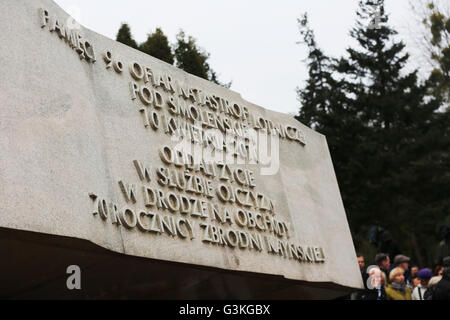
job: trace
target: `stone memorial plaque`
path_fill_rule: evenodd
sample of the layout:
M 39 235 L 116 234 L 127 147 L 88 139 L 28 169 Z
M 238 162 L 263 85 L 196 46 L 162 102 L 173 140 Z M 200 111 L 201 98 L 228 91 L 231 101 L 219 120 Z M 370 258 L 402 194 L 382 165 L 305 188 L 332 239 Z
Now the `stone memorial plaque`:
M 326 138 L 287 115 L 264 109 L 245 100 L 237 93 L 194 76 L 145 54 L 100 35 L 79 25 L 51 0 L 1 0 L 0 91 L 0 228 L 87 240 L 110 251 L 125 255 L 220 269 L 283 277 L 287 279 L 315 283 L 329 283 L 350 288 L 362 288 L 362 281 Z

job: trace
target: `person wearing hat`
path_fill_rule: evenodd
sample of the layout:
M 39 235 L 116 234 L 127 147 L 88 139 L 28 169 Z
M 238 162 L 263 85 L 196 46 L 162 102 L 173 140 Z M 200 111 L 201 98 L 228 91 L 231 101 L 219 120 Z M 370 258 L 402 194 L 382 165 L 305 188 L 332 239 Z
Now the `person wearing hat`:
M 390 272 L 389 279 L 391 283 L 386 287 L 386 294 L 387 300 L 412 300 L 411 293 L 411 289 L 405 284 L 404 269 L 399 267 L 396 267 Z
M 412 287 L 412 280 L 411 276 L 409 272 L 409 266 L 410 258 L 404 255 L 399 254 L 395 256 L 394 260 L 394 264 L 389 271 L 389 272 L 388 276 L 390 280 L 390 273 L 393 269 L 398 267 L 404 270 L 405 284 L 411 287 Z
M 436 288 L 433 294 L 433 300 L 450 300 L 450 256 L 443 259 L 443 263 L 444 267 L 443 272 L 442 279 L 437 283 Z
M 388 254 L 380 253 L 375 256 L 375 260 L 376 264 L 380 269 L 382 271 L 388 276 L 388 271 L 389 273 L 391 265 L 390 262 L 390 258 Z
M 425 300 L 424 297 L 426 292 L 428 288 L 428 284 L 430 280 L 432 277 L 432 271 L 429 269 L 423 269 L 418 272 L 418 277 L 420 281 L 419 285 L 413 290 L 412 297 L 413 300 Z

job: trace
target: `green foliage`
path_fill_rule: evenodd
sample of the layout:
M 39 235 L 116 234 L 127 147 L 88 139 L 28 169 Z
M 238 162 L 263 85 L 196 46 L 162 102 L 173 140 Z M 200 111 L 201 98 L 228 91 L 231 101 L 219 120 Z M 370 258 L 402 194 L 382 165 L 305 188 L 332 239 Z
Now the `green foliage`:
M 431 32 L 433 37 L 431 41 L 432 45 L 438 45 L 441 43 L 442 39 L 442 33 L 444 30 L 444 20 L 445 18 L 443 14 L 439 12 L 435 12 L 430 15 L 431 28 Z
M 118 32 L 116 37 L 116 41 L 120 42 L 133 48 L 137 50 L 138 46 L 136 42 L 133 38 L 129 25 L 123 22 Z
M 186 36 L 184 32 L 180 31 L 177 36 L 175 46 L 171 47 L 167 37 L 159 27 L 155 32 L 148 35 L 147 40 L 140 45 L 133 39 L 129 25 L 124 22 L 118 32 L 116 40 L 131 47 L 139 50 L 154 57 L 173 65 L 174 64 L 181 69 L 187 72 L 227 88 L 231 88 L 232 82 L 226 83 L 221 83 L 218 78 L 218 74 L 211 68 L 208 62 L 211 55 L 198 46 L 196 40 L 191 36 Z
M 160 28 L 157 28 L 155 32 L 151 34 L 149 34 L 147 40 L 139 46 L 139 50 L 154 57 L 173 65 L 174 63 L 174 55 L 171 48 L 167 37 Z
M 183 31 L 180 31 L 176 36 L 177 41 L 175 46 L 176 66 L 182 69 L 187 72 L 202 78 L 209 80 L 210 74 L 210 67 L 207 61 L 209 59 L 210 55 L 198 47 L 197 46 L 196 41 L 192 36 L 187 37 Z
M 437 239 L 432 237 L 437 223 L 444 220 L 450 211 L 448 196 L 442 190 L 450 190 L 450 180 L 448 175 L 450 142 L 449 126 L 444 124 L 449 115 L 438 112 L 441 100 L 428 97 L 429 86 L 418 83 L 417 72 L 406 73 L 405 67 L 409 57 L 404 51 L 405 45 L 395 40 L 396 31 L 389 26 L 383 0 L 360 1 L 356 26 L 350 34 L 358 43 L 357 47 L 348 49 L 346 57 L 335 59 L 328 57 L 318 48 L 313 31 L 309 28 L 306 14 L 299 22 L 300 32 L 309 51 L 307 60 L 309 76 L 304 88 L 298 90 L 301 109 L 296 119 L 326 135 L 340 187 L 350 226 L 357 249 L 365 248 L 366 232 L 371 225 L 381 225 L 392 233 L 406 254 L 413 256 L 416 262 L 423 265 L 431 263 L 430 248 L 436 245 Z M 378 26 L 368 28 L 373 21 L 375 9 L 381 13 Z
M 436 97 L 440 97 L 449 104 L 450 100 L 450 17 L 445 15 L 437 6 L 432 3 L 429 3 L 428 8 L 428 17 L 424 18 L 424 23 L 430 31 L 430 35 L 429 42 L 432 48 L 431 58 L 436 61 L 438 67 L 433 70 L 429 78 L 431 90 L 430 90 Z
M 216 72 L 212 70 L 208 62 L 211 55 L 198 46 L 195 38 L 188 36 L 182 30 L 177 34 L 175 48 L 176 66 L 187 72 L 197 76 L 228 88 L 231 88 L 231 83 L 225 84 L 220 83 Z

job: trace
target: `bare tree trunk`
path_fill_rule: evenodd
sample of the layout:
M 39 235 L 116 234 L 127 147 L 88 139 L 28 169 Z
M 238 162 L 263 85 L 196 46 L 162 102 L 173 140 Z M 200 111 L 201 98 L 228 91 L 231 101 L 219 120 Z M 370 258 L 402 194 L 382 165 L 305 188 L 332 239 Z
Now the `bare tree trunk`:
M 416 237 L 414 232 L 412 232 L 410 237 L 412 246 L 414 250 L 419 266 L 422 268 L 424 267 L 424 263 L 423 258 L 420 251 L 419 246 L 418 248 Z

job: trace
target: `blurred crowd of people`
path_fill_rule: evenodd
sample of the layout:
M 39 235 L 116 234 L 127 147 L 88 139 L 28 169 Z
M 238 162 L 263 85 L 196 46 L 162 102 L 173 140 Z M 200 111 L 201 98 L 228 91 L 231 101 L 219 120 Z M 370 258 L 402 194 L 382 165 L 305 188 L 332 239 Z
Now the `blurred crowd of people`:
M 361 271 L 365 289 L 359 292 L 356 292 L 351 295 L 351 300 L 450 300 L 450 256 L 443 259 L 442 265 L 438 265 L 432 270 L 428 268 L 419 269 L 416 265 L 410 265 L 410 258 L 401 254 L 396 255 L 392 262 L 388 254 L 381 253 L 376 255 L 375 260 L 376 265 L 366 266 L 364 255 L 358 254 L 357 256 L 359 267 Z

